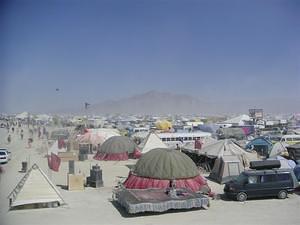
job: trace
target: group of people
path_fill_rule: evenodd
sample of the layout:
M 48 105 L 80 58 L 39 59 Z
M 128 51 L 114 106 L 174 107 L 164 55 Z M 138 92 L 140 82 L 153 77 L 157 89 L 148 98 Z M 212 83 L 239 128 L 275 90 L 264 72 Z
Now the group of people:
M 29 128 L 28 131 L 27 148 L 31 148 L 34 139 L 34 135 L 37 131 L 37 135 L 38 139 L 40 139 L 44 137 L 48 138 L 48 132 L 45 127 L 41 128 L 42 127 L 38 127 L 38 129 L 34 128 Z M 12 141 L 12 134 L 16 133 L 15 132 L 20 135 L 20 139 L 23 140 L 24 138 L 24 131 L 20 124 L 18 124 L 18 126 L 15 130 L 15 128 L 13 125 L 10 129 L 9 126 L 9 124 L 7 124 L 8 130 L 7 142 L 9 145 Z

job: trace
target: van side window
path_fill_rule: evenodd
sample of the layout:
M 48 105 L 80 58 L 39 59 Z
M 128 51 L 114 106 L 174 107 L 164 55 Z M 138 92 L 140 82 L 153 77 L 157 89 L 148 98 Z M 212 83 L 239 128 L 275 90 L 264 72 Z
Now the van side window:
M 277 181 L 276 180 L 275 174 L 270 174 L 268 175 L 262 175 L 261 178 L 261 183 L 265 183 Z
M 257 176 L 249 176 L 248 179 L 248 183 L 251 184 L 256 184 L 257 182 Z
M 286 181 L 290 180 L 290 178 L 289 174 L 278 174 L 278 180 L 281 181 Z

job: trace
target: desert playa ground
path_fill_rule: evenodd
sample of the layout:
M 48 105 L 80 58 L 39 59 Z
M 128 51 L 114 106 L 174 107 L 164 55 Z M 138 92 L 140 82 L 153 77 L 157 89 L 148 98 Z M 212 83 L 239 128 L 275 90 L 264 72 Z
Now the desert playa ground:
M 3 165 L 5 172 L 0 175 L 0 224 L 5 225 L 64 224 L 87 224 L 187 224 L 265 224 L 290 224 L 299 224 L 300 195 L 296 193 L 289 195 L 288 199 L 282 200 L 274 198 L 250 200 L 244 203 L 222 199 L 210 200 L 210 207 L 208 210 L 200 209 L 202 210 L 180 211 L 174 210 L 163 213 L 154 213 L 140 214 L 133 216 L 129 215 L 117 204 L 112 201 L 112 190 L 116 184 L 127 176 L 129 171 L 128 166 L 136 163 L 135 159 L 121 162 L 105 162 L 95 161 L 91 159 L 83 162 L 75 162 L 75 169 L 76 173 L 81 173 L 89 177 L 89 170 L 92 165 L 99 164 L 103 171 L 103 175 L 104 187 L 98 189 L 89 187 L 82 191 L 69 191 L 61 188 L 67 184 L 67 179 L 68 163 L 62 162 L 59 172 L 54 172 L 49 170 L 45 156 L 47 151 L 47 140 L 35 140 L 31 149 L 26 149 L 26 130 L 24 140 L 21 140 L 17 134 L 12 134 L 12 141 L 9 145 L 6 143 L 7 131 L 4 129 L 0 129 L 0 147 L 8 147 L 12 154 L 12 158 L 7 164 Z M 9 210 L 7 197 L 23 176 L 25 174 L 19 172 L 21 168 L 21 162 L 27 160 L 30 165 L 37 163 L 41 168 L 57 186 L 67 205 L 56 208 L 50 208 L 19 210 Z M 223 186 L 210 181 L 209 183 L 214 192 L 218 194 L 223 194 Z

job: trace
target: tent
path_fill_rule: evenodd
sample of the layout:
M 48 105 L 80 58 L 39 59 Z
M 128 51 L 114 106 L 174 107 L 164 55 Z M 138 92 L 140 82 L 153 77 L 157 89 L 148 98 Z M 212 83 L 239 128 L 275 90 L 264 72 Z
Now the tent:
M 60 128 L 62 129 L 57 129 L 52 131 L 50 137 L 51 140 L 68 139 L 70 135 L 70 134 L 68 130 L 66 129 Z
M 210 144 L 203 147 L 199 152 L 199 154 L 204 155 L 209 158 L 215 158 L 215 161 L 213 165 L 213 168 L 209 176 L 211 178 L 216 181 L 220 183 L 224 183 L 230 180 L 234 177 L 240 174 L 245 168 L 249 167 L 250 161 L 258 160 L 258 156 L 257 156 L 256 152 L 247 152 L 236 144 L 233 140 L 228 139 L 224 139 Z
M 119 131 L 115 129 L 110 129 L 103 128 L 99 129 L 86 129 L 86 132 L 83 134 L 78 136 L 76 139 L 79 143 L 91 144 L 95 146 L 103 144 L 105 141 L 111 137 L 117 136 L 121 136 L 120 135 Z
M 269 157 L 272 157 L 283 154 L 287 155 L 287 148 L 285 148 L 289 145 L 287 143 L 283 142 L 278 142 L 274 144 L 269 154 Z
M 172 123 L 166 120 L 161 120 L 163 121 L 157 121 L 155 124 L 155 125 L 157 129 L 166 131 L 171 129 L 172 127 Z
M 252 140 L 246 145 L 246 149 L 249 149 L 254 150 L 260 154 L 260 155 L 264 156 L 268 156 L 273 146 L 273 145 L 269 140 L 264 137 L 258 137 Z
M 228 181 L 229 181 L 240 174 L 240 173 L 244 171 L 244 166 L 242 162 L 238 156 L 236 155 L 225 155 L 221 157 L 216 159 L 212 170 L 209 176 L 212 179 L 222 184 L 227 182 Z
M 9 195 L 10 203 L 10 209 L 28 208 L 58 206 L 65 203 L 62 197 L 54 184 L 50 180 L 45 173 L 41 170 L 37 164 L 34 164 L 28 171 L 15 188 Z
M 176 187 L 181 188 L 187 188 L 193 191 L 201 191 L 210 192 L 206 179 L 200 175 L 198 170 L 194 162 L 187 156 L 185 154 L 175 150 L 163 148 L 156 148 L 142 155 L 136 164 L 133 171 L 130 171 L 128 178 L 124 181 L 124 186 L 129 189 L 137 189 L 160 188 L 169 188 L 171 181 L 175 182 Z
M 241 128 L 234 128 L 231 127 L 227 128 L 221 128 L 216 131 L 219 140 L 220 139 L 225 139 L 234 138 L 238 140 L 244 139 L 246 135 L 245 134 L 244 130 Z
M 290 145 L 286 147 L 288 151 L 288 153 L 291 159 L 292 158 L 294 160 L 300 160 L 300 143 L 295 143 L 297 144 Z
M 229 119 L 219 124 L 230 124 L 240 126 L 245 125 L 251 121 L 250 117 L 249 116 L 244 114 L 245 115 L 240 115 L 240 116 Z
M 94 159 L 99 160 L 111 160 L 113 161 L 128 160 L 129 156 L 131 156 L 134 158 L 138 158 L 140 155 L 136 145 L 132 140 L 127 137 L 123 136 L 113 136 L 108 139 L 103 143 L 98 151 L 94 157 Z
M 27 112 L 21 112 L 23 113 L 17 114 L 15 118 L 17 119 L 24 120 L 29 118 L 30 117 L 31 117 L 29 113 Z
M 280 162 L 280 166 L 281 164 L 280 168 L 285 169 L 294 169 L 296 165 L 296 164 L 293 160 L 289 160 L 281 156 L 276 156 L 268 159 L 269 160 L 279 160 Z
M 152 132 L 151 131 L 139 146 L 139 149 L 140 147 L 142 153 L 145 153 L 153 149 L 158 148 L 168 148 L 168 146 L 164 143 L 161 140 L 155 133 Z

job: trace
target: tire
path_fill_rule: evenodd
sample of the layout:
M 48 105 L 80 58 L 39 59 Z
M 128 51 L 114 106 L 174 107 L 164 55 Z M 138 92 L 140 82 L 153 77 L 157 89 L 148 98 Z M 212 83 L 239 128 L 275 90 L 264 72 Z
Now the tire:
M 239 192 L 241 193 L 238 193 L 236 197 L 237 201 L 243 202 L 247 200 L 247 194 L 243 192 Z
M 287 198 L 288 193 L 286 192 L 288 191 L 282 190 L 278 193 L 278 197 L 279 199 L 283 199 Z

